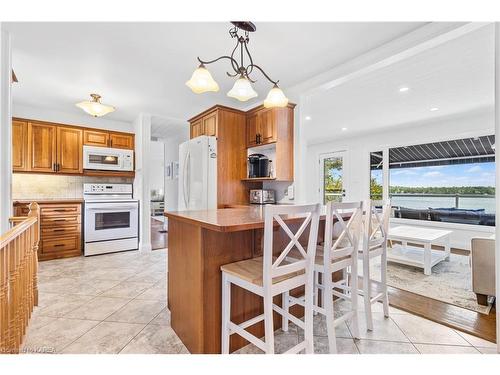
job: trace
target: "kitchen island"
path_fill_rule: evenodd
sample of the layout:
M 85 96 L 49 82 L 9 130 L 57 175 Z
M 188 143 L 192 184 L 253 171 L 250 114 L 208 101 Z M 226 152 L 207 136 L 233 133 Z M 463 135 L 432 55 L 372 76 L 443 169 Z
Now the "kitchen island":
M 221 273 L 220 269 L 222 265 L 263 255 L 264 208 L 259 205 L 235 208 L 195 211 L 167 212 L 169 237 L 168 252 L 168 304 L 171 314 L 171 326 L 191 353 L 221 353 Z M 233 322 L 239 323 L 261 314 L 263 310 L 262 298 L 233 285 L 231 293 L 231 318 Z M 288 236 L 277 227 L 274 236 L 274 251 L 279 252 L 290 242 Z M 239 335 L 232 335 L 230 350 L 233 351 L 249 343 Z M 303 221 L 303 217 L 288 217 L 283 219 L 288 225 L 295 232 Z M 258 337 L 264 336 L 263 321 L 247 329 Z M 277 330 L 281 325 L 280 316 L 275 312 L 274 326 Z M 291 312 L 299 317 L 302 312 L 301 306 L 294 306 Z M 321 219 L 318 241 L 322 241 L 324 217 Z M 308 230 L 299 238 L 302 244 L 307 244 Z M 276 296 L 276 303 L 281 304 L 280 298 Z

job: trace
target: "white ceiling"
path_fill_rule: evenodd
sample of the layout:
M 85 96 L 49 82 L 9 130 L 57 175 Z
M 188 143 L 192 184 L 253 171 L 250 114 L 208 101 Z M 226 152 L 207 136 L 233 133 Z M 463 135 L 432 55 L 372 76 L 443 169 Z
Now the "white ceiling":
M 324 92 L 318 93 L 309 98 L 310 106 L 305 116 L 310 116 L 311 120 L 307 122 L 306 136 L 309 143 L 317 143 L 332 139 L 339 139 L 352 136 L 359 133 L 371 132 L 397 125 L 429 120 L 442 116 L 449 116 L 467 112 L 491 109 L 494 105 L 494 25 L 489 25 L 387 67 L 353 80 Z M 409 91 L 402 93 L 398 90 L 404 86 L 409 87 Z M 436 106 L 439 111 L 429 111 Z
M 12 35 L 13 65 L 20 82 L 13 89 L 14 104 L 75 113 L 81 111 L 73 105 L 93 92 L 101 93 L 103 103 L 117 106 L 117 111 L 106 117 L 110 119 L 131 122 L 141 111 L 167 119 L 166 123 L 180 122 L 217 103 L 238 107 L 239 102 L 225 96 L 233 81 L 225 75 L 229 63 L 219 62 L 209 67 L 221 88 L 221 92 L 195 95 L 184 85 L 197 65 L 196 57 L 211 59 L 231 52 L 235 41 L 228 36 L 229 22 L 215 23 L 4 23 L 2 24 Z M 425 23 L 257 23 L 257 32 L 252 34 L 249 47 L 255 62 L 263 67 L 272 78 L 280 80 L 281 87 L 285 89 L 420 27 Z M 256 76 L 259 80 L 256 85 L 259 96 L 254 103 L 264 98 L 271 85 L 261 77 Z M 240 107 L 248 107 L 252 103 L 244 103 Z
M 189 128 L 185 122 L 178 122 L 174 121 L 158 116 L 152 116 L 151 121 L 151 136 L 157 138 L 162 138 L 164 139 L 181 136 L 183 134 L 187 136 L 189 133 Z

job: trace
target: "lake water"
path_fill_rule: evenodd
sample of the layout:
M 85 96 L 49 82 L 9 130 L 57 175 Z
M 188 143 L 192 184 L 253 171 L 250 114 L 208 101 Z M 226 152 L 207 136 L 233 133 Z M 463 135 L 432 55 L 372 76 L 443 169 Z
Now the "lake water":
M 393 206 L 403 206 L 409 208 L 422 209 L 426 209 L 430 207 L 435 208 L 448 208 L 455 207 L 455 197 L 421 197 L 395 196 L 390 198 Z M 485 213 L 495 213 L 495 198 L 475 197 L 459 197 L 459 208 L 464 209 L 485 209 Z

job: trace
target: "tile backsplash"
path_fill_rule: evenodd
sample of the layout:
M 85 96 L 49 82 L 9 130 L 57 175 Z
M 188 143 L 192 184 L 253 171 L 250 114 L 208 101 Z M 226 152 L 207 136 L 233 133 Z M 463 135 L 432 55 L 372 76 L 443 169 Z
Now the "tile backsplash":
M 82 176 L 60 175 L 30 174 L 14 173 L 12 176 L 12 200 L 39 199 L 79 199 L 83 198 L 83 183 L 133 183 L 133 178 L 113 177 L 102 177 Z

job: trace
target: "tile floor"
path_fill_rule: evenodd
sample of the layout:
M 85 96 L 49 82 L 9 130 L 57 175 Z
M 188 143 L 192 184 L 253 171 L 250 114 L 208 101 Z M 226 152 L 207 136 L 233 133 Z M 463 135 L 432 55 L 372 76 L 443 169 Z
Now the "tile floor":
M 35 310 L 25 340 L 23 351 L 27 353 L 119 353 L 164 354 L 189 353 L 170 326 L 170 314 L 166 307 L 166 250 L 157 250 L 150 253 L 128 252 L 84 258 L 84 257 L 41 262 L 39 269 L 39 306 Z M 441 353 L 445 354 L 474 353 L 496 353 L 496 345 L 396 309 L 391 308 L 389 319 L 383 317 L 381 306 L 377 304 L 374 309 L 374 331 L 366 332 L 363 315 L 360 311 L 361 340 L 353 340 L 348 323 L 337 328 L 337 345 L 339 353 Z M 292 324 L 288 332 L 276 332 L 276 352 L 282 352 L 299 342 L 303 332 Z M 315 352 L 328 353 L 328 343 L 324 318 L 315 316 Z M 261 353 L 253 344 L 239 350 L 239 353 Z M 335 306 L 340 310 L 347 308 L 347 303 L 340 302 Z

